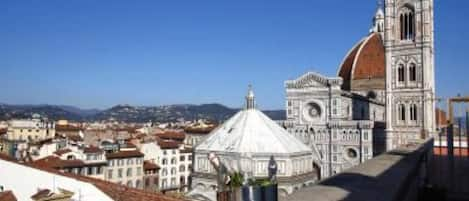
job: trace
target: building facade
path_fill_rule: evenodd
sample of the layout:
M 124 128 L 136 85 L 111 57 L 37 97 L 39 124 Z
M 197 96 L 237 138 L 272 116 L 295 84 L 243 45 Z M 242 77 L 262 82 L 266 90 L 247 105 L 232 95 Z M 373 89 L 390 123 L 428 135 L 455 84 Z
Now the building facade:
M 119 150 L 121 151 L 106 154 L 108 164 L 105 175 L 105 180 L 135 188 L 143 189 L 143 183 L 144 173 L 143 169 L 144 161 L 144 155 L 140 151 L 136 150 Z
M 192 150 L 185 148 L 182 142 L 171 140 L 166 140 L 159 138 L 156 141 L 142 142 L 139 149 L 145 154 L 145 160 L 151 163 L 157 164 L 159 167 L 157 188 L 161 191 L 180 191 L 184 192 L 187 191 L 192 167 Z
M 435 84 L 434 61 L 434 27 L 433 12 L 434 0 L 385 0 L 385 37 L 384 41 L 386 52 L 386 102 L 387 126 L 386 130 L 387 134 L 386 138 L 387 150 L 392 149 L 401 144 L 430 135 L 435 133 L 436 129 L 435 122 Z
M 315 166 L 320 169 L 321 176 L 327 177 L 360 163 L 382 152 L 393 149 L 400 145 L 406 144 L 415 139 L 425 138 L 432 134 L 436 131 L 435 122 L 435 108 L 433 26 L 433 0 L 386 0 L 384 6 L 385 10 L 379 7 L 373 19 L 373 25 L 370 33 L 351 48 L 343 59 L 336 77 L 327 77 L 316 73 L 310 72 L 294 80 L 286 81 L 286 103 L 287 119 L 283 124 L 288 131 L 313 149 Z
M 380 129 L 375 127 L 375 122 L 384 120 L 384 104 L 372 99 L 347 91 L 341 89 L 343 79 L 340 77 L 328 78 L 313 72 L 310 72 L 297 79 L 286 82 L 287 105 L 286 109 L 287 113 L 287 119 L 283 125 L 289 132 L 313 150 L 313 165 L 320 174 L 322 178 L 333 175 L 367 160 L 373 158 L 373 132 Z M 381 133 L 384 133 L 384 129 L 381 129 Z
M 34 141 L 38 141 L 55 138 L 55 123 L 36 118 L 34 119 L 12 120 L 8 122 L 7 139 L 12 140 L 29 141 L 27 142 Z

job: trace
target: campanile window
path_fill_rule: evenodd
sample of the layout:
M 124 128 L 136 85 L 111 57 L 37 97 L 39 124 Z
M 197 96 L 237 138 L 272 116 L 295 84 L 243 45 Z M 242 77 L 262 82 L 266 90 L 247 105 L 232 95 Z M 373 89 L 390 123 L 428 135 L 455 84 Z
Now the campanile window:
M 400 19 L 399 17 L 400 23 L 400 36 L 401 40 L 413 40 L 415 36 L 415 15 L 413 9 L 407 6 L 406 6 L 402 8 L 400 12 Z

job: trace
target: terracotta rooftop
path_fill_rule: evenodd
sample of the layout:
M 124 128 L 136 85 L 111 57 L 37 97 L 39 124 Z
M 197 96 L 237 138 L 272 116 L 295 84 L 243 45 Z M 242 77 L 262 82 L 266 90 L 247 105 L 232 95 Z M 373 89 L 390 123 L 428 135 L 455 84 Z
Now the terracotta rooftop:
M 88 146 L 90 147 L 85 147 L 83 151 L 85 153 L 101 153 L 104 151 L 99 148 L 94 146 Z
M 352 81 L 355 80 L 378 79 L 383 79 L 384 83 L 385 73 L 385 51 L 383 43 L 381 37 L 379 33 L 373 33 L 368 36 L 357 43 L 348 53 L 342 63 L 338 72 L 338 76 L 342 77 L 344 81 L 343 88 L 350 91 Z
M 86 177 L 69 173 L 64 173 L 54 169 L 34 164 L 25 164 L 19 163 L 14 159 L 10 157 L 0 153 L 0 160 L 10 161 L 15 163 L 48 172 L 54 174 L 76 179 L 80 181 L 85 182 L 92 184 L 100 190 L 110 197 L 115 200 L 135 201 L 183 201 L 184 199 L 170 197 L 159 193 L 151 192 L 147 192 L 143 190 L 132 188 L 126 186 L 113 183 L 89 177 Z
M 68 125 L 56 125 L 55 130 L 56 128 L 56 132 L 61 132 L 74 131 L 79 132 L 77 131 L 83 130 L 79 127 Z
M 146 160 L 145 162 L 144 160 L 144 170 L 157 170 L 161 168 L 156 164 Z
M 447 119 L 446 115 L 447 116 L 445 111 L 439 108 L 435 108 L 435 112 L 436 114 L 435 116 L 437 125 L 442 126 L 448 125 L 447 124 Z
M 106 158 L 109 159 L 127 158 L 138 157 L 142 157 L 145 155 L 139 151 L 119 151 L 117 152 L 106 154 Z
M 56 169 L 70 168 L 77 167 L 82 167 L 87 165 L 82 161 L 80 160 L 63 160 L 58 157 L 54 156 L 49 156 L 32 162 L 32 164 L 35 164 L 40 166 L 53 168 Z
M 66 137 L 69 138 L 67 139 L 78 142 L 79 141 L 83 141 L 83 138 L 78 135 L 71 135 Z
M 163 133 L 160 133 L 156 134 L 156 136 L 163 139 L 167 139 L 183 141 L 185 138 L 185 134 L 180 132 L 171 131 L 167 131 Z
M 157 142 L 161 149 L 178 149 L 181 144 L 181 142 L 172 140 L 166 140 L 159 138 L 157 138 Z
M 35 194 L 30 197 L 34 200 L 37 200 L 42 198 L 46 198 L 49 197 L 49 196 L 51 192 L 49 189 L 44 189 L 40 190 Z
M 5 192 L 0 192 L 0 201 L 17 201 L 16 197 L 15 196 L 12 191 L 3 191 Z
M 199 134 L 208 134 L 216 128 L 216 126 L 213 126 L 211 127 L 200 128 L 196 127 L 188 127 L 184 128 L 184 130 L 186 133 Z
M 69 149 L 61 149 L 56 151 L 53 153 L 57 155 L 60 156 L 66 153 L 73 152 Z

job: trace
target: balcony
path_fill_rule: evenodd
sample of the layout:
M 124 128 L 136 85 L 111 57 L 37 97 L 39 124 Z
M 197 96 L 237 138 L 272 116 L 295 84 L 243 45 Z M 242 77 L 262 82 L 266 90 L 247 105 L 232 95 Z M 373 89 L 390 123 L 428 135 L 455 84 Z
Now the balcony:
M 362 164 L 322 181 L 314 186 L 301 189 L 289 196 L 279 200 L 292 201 L 336 201 L 340 200 L 353 201 L 407 201 L 434 200 L 429 198 L 437 198 L 440 194 L 433 188 L 428 188 L 432 185 L 429 179 L 431 177 L 429 169 L 433 168 L 433 138 L 412 143 L 376 157 Z

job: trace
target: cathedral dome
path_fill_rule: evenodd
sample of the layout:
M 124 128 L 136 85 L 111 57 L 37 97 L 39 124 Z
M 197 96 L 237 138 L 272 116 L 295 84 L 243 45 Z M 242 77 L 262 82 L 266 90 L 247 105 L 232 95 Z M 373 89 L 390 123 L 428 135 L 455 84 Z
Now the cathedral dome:
M 384 89 L 385 85 L 385 51 L 381 34 L 377 32 L 372 32 L 372 33 L 357 43 L 347 54 L 342 63 L 338 73 L 338 76 L 342 77 L 344 81 L 342 88 L 345 90 L 359 90 L 364 88 L 368 89 L 372 88 L 377 89 Z
M 307 154 L 311 154 L 311 149 L 298 140 L 275 122 L 260 111 L 256 109 L 244 109 L 225 122 L 225 123 L 212 132 L 210 136 L 199 145 L 197 146 L 197 150 L 220 152 L 245 153 L 253 155 L 274 155 L 278 154 L 282 155 Z
M 216 171 L 210 163 L 208 155 L 214 153 L 230 172 L 239 172 L 250 178 L 255 178 L 260 179 L 268 177 L 268 173 L 269 161 L 273 159 L 277 165 L 278 184 L 279 194 L 284 195 L 291 194 L 297 187 L 312 185 L 318 178 L 316 170 L 313 164 L 313 153 L 312 149 L 296 138 L 286 130 L 263 113 L 255 108 L 254 92 L 250 88 L 246 97 L 246 107 L 225 122 L 216 129 L 212 131 L 208 137 L 195 147 L 194 152 L 194 174 L 192 182 L 192 190 L 188 196 L 195 198 L 200 197 L 209 200 L 217 200 L 212 187 L 218 185 L 214 178 Z
M 197 146 L 196 150 L 202 150 L 212 152 L 229 152 L 233 153 L 268 156 L 277 154 L 285 156 L 301 154 L 311 154 L 311 149 L 300 141 L 290 134 L 283 128 L 260 111 L 255 108 L 254 95 L 251 86 L 246 97 L 246 108 L 240 111 L 212 132 L 207 139 Z

